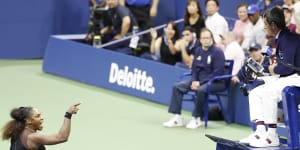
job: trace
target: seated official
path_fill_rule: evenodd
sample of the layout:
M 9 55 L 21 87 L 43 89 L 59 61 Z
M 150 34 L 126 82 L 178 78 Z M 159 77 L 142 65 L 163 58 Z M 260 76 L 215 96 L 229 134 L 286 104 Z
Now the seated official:
M 214 45 L 212 32 L 206 28 L 203 28 L 200 33 L 200 40 L 201 46 L 195 52 L 191 71 L 192 73 L 192 78 L 187 80 L 180 81 L 175 83 L 172 90 L 172 94 L 171 101 L 168 112 L 174 115 L 171 119 L 163 123 L 163 126 L 168 127 L 172 127 L 183 126 L 184 122 L 182 116 L 181 117 L 182 99 L 184 94 L 191 90 L 196 92 L 195 104 L 196 104 L 192 114 L 193 118 L 186 126 L 186 128 L 193 129 L 200 127 L 203 124 L 201 120 L 203 119 L 206 100 L 205 97 L 205 93 L 207 93 L 207 82 L 212 78 L 220 75 L 224 75 L 225 67 L 225 58 L 224 54 L 221 49 L 218 48 Z M 218 91 L 222 90 L 226 87 L 224 82 L 218 81 L 211 84 L 211 91 Z
M 268 147 L 279 146 L 280 144 L 279 138 L 277 132 L 277 123 L 278 115 L 277 117 L 278 104 L 282 99 L 283 95 L 282 94 L 283 89 L 288 86 L 296 86 L 300 87 L 300 36 L 293 33 L 286 29 L 285 19 L 284 14 L 282 9 L 275 7 L 271 9 L 266 11 L 263 16 L 264 28 L 269 35 L 275 36 L 277 45 L 276 50 L 276 63 L 271 64 L 268 68 L 271 76 L 264 77 L 265 84 L 259 86 L 250 91 L 249 96 L 249 104 L 250 120 L 256 124 L 256 130 L 247 137 L 239 141 L 242 143 L 247 143 L 253 147 Z

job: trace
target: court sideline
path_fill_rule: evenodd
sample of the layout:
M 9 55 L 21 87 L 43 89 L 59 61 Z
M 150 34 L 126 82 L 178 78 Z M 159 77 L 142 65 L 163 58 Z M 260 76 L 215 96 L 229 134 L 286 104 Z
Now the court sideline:
M 195 150 L 211 150 L 215 149 L 215 143 L 204 136 L 206 133 L 235 140 L 246 136 L 250 133 L 250 128 L 234 124 L 227 125 L 223 122 L 210 122 L 208 129 L 201 128 L 194 130 L 189 130 L 185 128 L 165 128 L 160 124 L 170 117 L 167 111 L 167 106 L 154 103 L 145 100 L 96 87 L 59 77 L 48 74 L 42 72 L 42 60 L 38 59 L 32 60 L 0 60 L 0 88 L 1 92 L 0 97 L 0 127 L 2 128 L 5 122 L 9 120 L 9 112 L 14 107 L 28 105 L 36 107 L 42 112 L 44 119 L 44 133 L 52 133 L 58 131 L 62 122 L 64 113 L 71 104 L 82 101 L 81 109 L 77 115 L 72 118 L 73 125 L 71 135 L 68 142 L 63 144 L 52 146 L 47 146 L 47 150 L 58 150 L 56 149 L 71 150 L 94 149 L 97 150 L 142 150 L 180 150 L 184 149 Z M 9 148 L 9 142 L 0 140 L 0 149 L 4 150 Z M 190 112 L 184 112 L 184 116 L 188 122 L 190 118 Z

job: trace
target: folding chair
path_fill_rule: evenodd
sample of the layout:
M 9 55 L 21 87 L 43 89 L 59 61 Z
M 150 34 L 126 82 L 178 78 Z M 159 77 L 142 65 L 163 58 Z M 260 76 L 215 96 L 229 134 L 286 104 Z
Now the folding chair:
M 208 117 L 209 105 L 214 103 L 218 103 L 224 115 L 223 106 L 221 100 L 221 96 L 227 96 L 228 98 L 230 91 L 230 86 L 232 74 L 233 65 L 234 61 L 232 60 L 226 60 L 225 63 L 225 74 L 220 76 L 216 76 L 212 78 L 208 81 L 207 92 L 205 96 L 205 107 L 204 114 L 205 128 L 207 128 Z M 224 80 L 225 82 L 226 88 L 223 89 L 223 90 L 216 92 L 212 92 L 211 89 L 211 84 L 216 81 L 218 81 L 219 80 Z M 196 96 L 196 92 L 194 91 L 189 91 L 188 93 L 183 96 L 183 101 L 191 101 L 195 103 Z M 191 76 L 191 72 L 189 72 L 184 74 L 180 77 L 181 81 L 183 78 L 189 77 Z

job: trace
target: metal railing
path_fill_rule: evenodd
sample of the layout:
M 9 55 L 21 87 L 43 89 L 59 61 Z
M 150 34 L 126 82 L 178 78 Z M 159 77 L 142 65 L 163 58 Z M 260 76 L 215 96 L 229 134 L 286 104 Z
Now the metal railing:
M 138 35 L 142 35 L 150 32 L 151 29 L 149 29 L 142 31 L 137 33 L 137 34 L 124 37 L 121 39 L 115 40 L 101 45 L 100 48 L 103 48 L 117 43 L 130 39 L 134 36 Z M 164 25 L 160 25 L 153 28 L 157 30 L 164 28 L 166 25 L 166 24 L 162 24 Z M 174 21 L 176 24 L 179 23 L 183 22 L 183 19 L 179 19 Z

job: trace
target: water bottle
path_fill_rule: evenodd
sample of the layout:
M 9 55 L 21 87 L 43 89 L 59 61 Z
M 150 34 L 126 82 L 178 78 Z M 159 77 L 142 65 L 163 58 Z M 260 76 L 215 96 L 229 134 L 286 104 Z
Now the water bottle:
M 134 27 L 133 25 L 132 36 L 132 37 L 130 41 L 129 47 L 135 49 L 137 48 L 139 39 L 140 39 L 138 35 L 136 35 L 139 31 L 138 32 L 139 28 L 139 27 L 135 25 Z
M 93 40 L 93 47 L 98 48 L 102 47 L 101 46 L 101 36 L 99 35 L 94 35 Z

